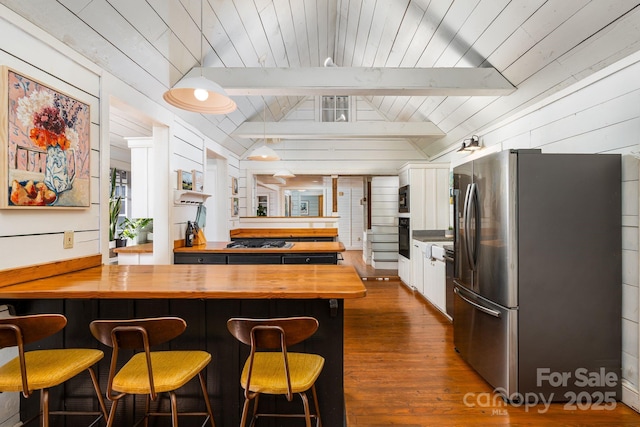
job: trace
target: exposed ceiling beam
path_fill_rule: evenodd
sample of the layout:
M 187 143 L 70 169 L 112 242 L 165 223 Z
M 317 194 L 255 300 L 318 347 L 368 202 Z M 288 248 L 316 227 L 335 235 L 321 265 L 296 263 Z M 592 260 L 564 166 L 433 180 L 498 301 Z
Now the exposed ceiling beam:
M 269 95 L 282 96 L 333 95 L 392 96 L 499 96 L 511 94 L 516 88 L 498 72 L 492 68 L 356 68 L 328 67 L 292 68 L 249 68 L 195 67 L 184 77 L 202 74 L 222 86 L 230 96 Z
M 381 138 L 386 139 L 407 138 L 433 136 L 441 137 L 445 135 L 433 122 L 379 122 L 375 121 L 345 122 L 318 122 L 288 121 L 286 122 L 244 122 L 233 132 L 232 136 L 242 138 L 265 138 L 300 139 L 360 139 L 364 138 L 373 139 Z

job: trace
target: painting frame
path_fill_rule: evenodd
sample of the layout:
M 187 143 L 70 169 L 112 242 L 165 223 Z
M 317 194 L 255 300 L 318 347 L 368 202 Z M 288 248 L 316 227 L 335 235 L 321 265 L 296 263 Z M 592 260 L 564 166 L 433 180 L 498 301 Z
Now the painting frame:
M 182 190 L 191 191 L 193 190 L 193 179 L 192 172 L 179 169 L 177 172 L 177 178 L 178 176 L 177 184 L 178 190 Z
M 309 208 L 308 201 L 300 201 L 300 215 L 303 216 L 308 216 L 309 214 Z
M 91 105 L 65 92 L 6 65 L 1 65 L 0 70 L 0 157 L 0 209 L 90 209 L 91 203 Z
M 231 216 L 233 217 L 237 217 L 239 214 L 239 198 L 237 197 L 233 197 L 231 200 Z
M 236 177 L 232 177 L 231 180 L 231 191 L 233 195 L 237 195 L 238 193 L 238 180 Z
M 203 172 L 195 169 L 191 171 L 192 175 L 192 187 L 193 191 L 199 192 L 203 192 L 204 190 L 204 176 Z

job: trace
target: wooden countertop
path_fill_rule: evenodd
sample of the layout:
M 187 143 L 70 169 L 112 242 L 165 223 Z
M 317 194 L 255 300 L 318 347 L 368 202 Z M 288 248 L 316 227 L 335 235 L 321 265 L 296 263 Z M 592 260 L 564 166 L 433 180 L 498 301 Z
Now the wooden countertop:
M 169 299 L 346 299 L 365 297 L 367 291 L 353 266 L 333 265 L 186 265 L 106 265 L 7 286 L 0 289 L 0 298 L 17 299 Z
M 119 247 L 113 249 L 114 252 L 119 254 L 122 253 L 153 253 L 153 243 L 147 243 L 129 246 Z
M 230 238 L 283 238 L 308 237 L 338 237 L 338 228 L 239 228 L 237 229 L 230 230 Z
M 292 248 L 227 248 L 226 245 L 230 242 L 208 242 L 204 245 L 196 245 L 192 247 L 180 247 L 174 249 L 174 253 L 329 253 L 344 252 L 346 247 L 340 242 L 293 242 Z

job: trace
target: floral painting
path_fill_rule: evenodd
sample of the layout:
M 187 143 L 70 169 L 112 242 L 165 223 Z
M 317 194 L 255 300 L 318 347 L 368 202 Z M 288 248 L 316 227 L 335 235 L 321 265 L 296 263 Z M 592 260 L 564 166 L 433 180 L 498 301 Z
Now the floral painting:
M 2 67 L 2 82 L 3 110 L 0 115 L 7 118 L 8 127 L 0 131 L 7 136 L 3 140 L 3 150 L 7 153 L 3 157 L 3 179 L 5 183 L 0 192 L 0 208 L 58 207 L 66 208 L 90 206 L 90 110 L 88 105 L 17 72 L 7 67 Z

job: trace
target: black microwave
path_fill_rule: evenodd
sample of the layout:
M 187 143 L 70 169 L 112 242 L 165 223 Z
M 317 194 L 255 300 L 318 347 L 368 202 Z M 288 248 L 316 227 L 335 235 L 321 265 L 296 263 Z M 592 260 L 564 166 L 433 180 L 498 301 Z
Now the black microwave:
M 399 188 L 399 199 L 398 197 L 399 203 L 399 213 L 408 213 L 410 212 L 409 208 L 410 204 L 409 199 L 409 185 L 406 185 Z

